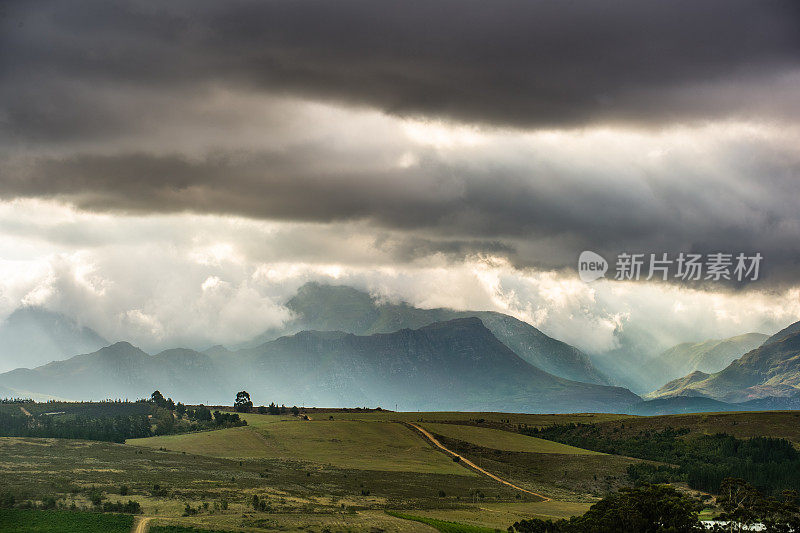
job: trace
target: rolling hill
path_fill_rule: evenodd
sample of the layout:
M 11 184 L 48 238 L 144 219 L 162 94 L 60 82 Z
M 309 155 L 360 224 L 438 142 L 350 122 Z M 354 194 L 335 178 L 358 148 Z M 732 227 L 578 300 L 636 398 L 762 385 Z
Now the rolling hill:
M 149 395 L 154 389 L 193 402 L 230 403 L 237 390 L 249 390 L 255 402 L 326 406 L 359 405 L 393 407 L 397 404 L 404 410 L 485 410 L 541 412 L 619 411 L 641 399 L 626 389 L 572 381 L 560 378 L 534 367 L 503 344 L 475 317 L 431 324 L 415 330 L 405 329 L 393 333 L 358 336 L 350 333 L 305 331 L 243 350 L 216 355 L 186 350 L 170 350 L 152 356 L 127 343 L 118 343 L 90 354 L 28 370 L 16 370 L 0 376 L 0 387 L 24 393 L 45 393 L 73 399 L 132 398 Z
M 18 367 L 32 368 L 56 360 L 60 360 L 79 354 L 94 351 L 108 344 L 107 340 L 103 338 L 90 328 L 82 326 L 66 316 L 38 307 L 22 307 L 13 312 L 0 326 L 0 372 L 7 371 Z
M 358 335 L 370 335 L 378 333 L 388 333 L 404 329 L 416 329 L 431 324 L 460 318 L 477 317 L 502 342 L 523 359 L 538 368 L 556 376 L 576 381 L 601 384 L 608 384 L 608 380 L 592 364 L 588 356 L 576 348 L 548 336 L 529 324 L 502 313 L 487 311 L 459 311 L 443 308 L 421 309 L 402 302 L 397 304 L 380 302 L 365 292 L 346 286 L 337 286 L 308 283 L 300 288 L 295 296 L 285 304 L 297 318 L 281 330 L 269 330 L 244 346 L 253 347 L 276 338 L 304 330 L 329 331 L 341 331 Z

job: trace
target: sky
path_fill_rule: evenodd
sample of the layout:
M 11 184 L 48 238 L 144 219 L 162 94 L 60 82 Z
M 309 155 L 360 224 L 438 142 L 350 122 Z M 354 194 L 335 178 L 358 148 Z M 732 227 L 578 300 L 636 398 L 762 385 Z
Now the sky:
M 0 319 L 22 305 L 36 305 L 64 313 L 111 340 L 128 340 L 148 350 L 239 343 L 292 318 L 283 303 L 306 281 L 354 285 L 384 299 L 431 307 L 500 310 L 528 321 L 549 334 L 594 354 L 612 350 L 625 339 L 645 339 L 654 352 L 680 342 L 776 330 L 800 318 L 800 4 L 792 0 L 556 1 L 228 1 L 190 0 L 170 2 L 4 2 L 0 8 Z M 584 249 L 598 252 L 612 264 L 620 253 L 761 253 L 760 278 L 751 281 L 615 280 L 611 276 L 586 284 L 577 275 L 577 259 Z

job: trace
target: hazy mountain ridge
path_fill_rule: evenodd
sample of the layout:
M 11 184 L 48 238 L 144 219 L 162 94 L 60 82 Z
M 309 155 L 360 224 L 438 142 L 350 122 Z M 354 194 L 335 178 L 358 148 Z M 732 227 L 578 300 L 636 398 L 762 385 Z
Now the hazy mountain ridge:
M 348 286 L 324 285 L 316 283 L 306 283 L 285 305 L 298 317 L 283 329 L 267 331 L 244 346 L 250 348 L 264 342 L 303 330 L 330 331 L 343 331 L 357 335 L 369 335 L 377 333 L 389 333 L 403 329 L 417 329 L 430 324 L 461 318 L 476 317 L 503 343 L 525 360 L 540 369 L 563 378 L 590 383 L 609 384 L 608 379 L 594 367 L 588 356 L 576 348 L 548 336 L 529 324 L 505 314 L 489 311 L 458 311 L 444 308 L 424 309 L 414 307 L 406 303 L 381 303 L 367 293 Z
M 0 386 L 12 390 L 15 396 L 27 396 L 32 393 L 76 400 L 147 397 L 154 389 L 163 389 L 187 401 L 206 401 L 203 396 L 204 392 L 221 389 L 219 369 L 207 355 L 185 349 L 168 350 L 152 356 L 127 342 L 119 342 L 92 353 L 79 355 L 64 361 L 58 361 L 33 369 L 19 369 L 0 375 Z
M 415 330 L 405 329 L 393 333 L 359 336 L 348 333 L 305 331 L 219 357 L 184 349 L 168 350 L 152 356 L 127 343 L 118 343 L 95 352 L 30 370 L 16 370 L 0 376 L 0 386 L 22 392 L 42 392 L 75 399 L 146 396 L 156 388 L 181 399 L 211 403 L 229 403 L 237 390 L 247 389 L 257 401 L 277 401 L 310 405 L 381 405 L 388 408 L 450 410 L 504 410 L 537 412 L 621 410 L 641 399 L 626 389 L 571 381 L 554 376 L 532 366 L 503 344 L 475 317 L 429 325 Z
M 648 373 L 660 376 L 662 380 L 672 380 L 698 371 L 708 374 L 720 371 L 742 355 L 762 345 L 769 336 L 759 333 L 748 333 L 724 339 L 711 339 L 695 343 L 681 343 L 663 352 L 649 362 L 646 367 Z
M 110 343 L 90 328 L 80 325 L 70 318 L 40 307 L 22 307 L 13 312 L 0 326 L 0 372 L 22 367 L 33 368 L 57 360 L 62 360 L 77 354 L 95 351 Z
M 785 334 L 778 340 L 761 346 L 748 352 L 721 371 L 705 376 L 685 377 L 668 383 L 660 389 L 651 393 L 650 397 L 667 397 L 685 395 L 704 396 L 724 401 L 739 402 L 769 397 L 790 397 L 800 392 L 800 332 Z

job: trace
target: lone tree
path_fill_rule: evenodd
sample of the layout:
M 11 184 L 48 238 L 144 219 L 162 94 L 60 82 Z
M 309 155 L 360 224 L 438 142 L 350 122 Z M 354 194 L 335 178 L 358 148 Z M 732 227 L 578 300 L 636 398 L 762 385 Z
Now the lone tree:
M 245 391 L 241 391 L 237 393 L 236 398 L 234 405 L 235 411 L 245 413 L 251 411 L 253 406 L 249 393 Z
M 155 390 L 151 395 L 150 401 L 154 403 L 157 407 L 164 407 L 167 405 L 167 401 L 159 390 Z

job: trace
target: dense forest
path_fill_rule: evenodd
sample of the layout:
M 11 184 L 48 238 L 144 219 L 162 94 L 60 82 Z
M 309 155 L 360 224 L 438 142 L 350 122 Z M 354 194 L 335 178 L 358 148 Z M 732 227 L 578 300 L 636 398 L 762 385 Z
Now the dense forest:
M 127 439 L 246 425 L 246 421 L 240 418 L 239 414 L 211 410 L 203 405 L 191 407 L 164 397 L 159 391 L 155 391 L 150 399 L 133 402 L 121 401 L 93 402 L 58 402 L 36 403 L 29 400 L 4 400 L 0 410 L 0 436 L 82 439 L 122 443 Z
M 724 478 L 742 478 L 766 494 L 776 493 L 786 489 L 800 490 L 800 454 L 788 440 L 768 437 L 756 437 L 748 439 L 739 439 L 727 434 L 703 435 L 690 434 L 688 429 L 666 428 L 660 431 L 641 431 L 637 434 L 617 432 L 591 424 L 552 425 L 544 428 L 519 428 L 522 433 L 596 451 L 667 463 L 659 466 L 647 464 L 632 465 L 628 470 L 629 477 L 638 482 L 659 483 L 684 480 L 692 488 L 714 493 L 718 493 Z

